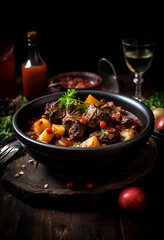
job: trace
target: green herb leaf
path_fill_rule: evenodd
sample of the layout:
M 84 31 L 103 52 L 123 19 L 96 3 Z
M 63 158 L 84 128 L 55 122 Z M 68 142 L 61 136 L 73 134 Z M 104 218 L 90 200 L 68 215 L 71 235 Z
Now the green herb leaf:
M 106 132 L 102 131 L 104 132 L 101 132 L 101 136 L 103 139 L 106 135 Z
M 77 93 L 76 90 L 72 89 L 68 89 L 66 93 L 64 94 L 63 95 L 60 99 L 59 97 L 59 102 L 60 100 L 61 104 L 60 108 L 66 107 L 67 108 L 73 104 L 75 100 L 75 94 Z
M 74 146 L 75 147 L 79 147 L 81 145 L 79 143 L 75 143 Z
M 12 136 L 13 135 L 12 126 L 12 115 L 8 115 L 10 116 L 2 117 L 0 127 L 0 141 L 8 138 Z
M 82 110 L 80 111 L 85 112 L 88 107 L 87 107 L 80 103 L 77 103 L 74 105 L 78 106 L 70 113 L 72 114 L 78 110 Z
M 9 99 L 6 106 L 6 104 L 3 105 L 3 99 L 1 99 L 0 105 L 2 112 L 0 113 L 3 113 L 0 118 L 0 141 L 8 138 L 12 136 L 13 134 L 12 122 L 12 118 L 15 112 L 21 107 L 28 102 L 26 98 L 21 95 L 20 95 L 13 99 Z
M 75 96 L 77 92 L 76 90 L 72 89 L 68 89 L 66 93 L 61 96 L 63 97 L 59 98 L 59 100 L 61 103 L 60 108 L 66 107 L 67 108 L 73 104 L 77 107 L 70 113 L 72 114 L 78 110 L 80 109 L 82 112 L 87 111 L 85 110 L 89 107 L 85 106 L 84 107 L 84 102 L 79 99 L 81 98 L 76 99 Z M 89 103 L 85 103 L 88 104 L 89 106 Z
M 156 93 L 152 95 L 149 99 L 145 100 L 144 103 L 152 110 L 154 110 L 156 108 L 164 108 L 164 92 L 156 92 Z

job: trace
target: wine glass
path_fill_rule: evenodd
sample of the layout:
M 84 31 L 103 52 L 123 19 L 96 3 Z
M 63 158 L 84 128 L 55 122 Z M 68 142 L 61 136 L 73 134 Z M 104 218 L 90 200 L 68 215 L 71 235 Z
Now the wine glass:
M 142 84 L 144 80 L 142 76 L 149 68 L 151 65 L 153 57 L 155 42 L 149 39 L 145 40 L 147 39 L 129 38 L 131 39 L 126 39 L 122 40 L 122 42 L 124 54 L 126 64 L 130 71 L 134 73 L 134 76 L 133 81 L 135 84 L 135 95 L 132 97 L 140 101 L 144 101 L 144 97 L 142 96 L 141 89 L 141 84 Z

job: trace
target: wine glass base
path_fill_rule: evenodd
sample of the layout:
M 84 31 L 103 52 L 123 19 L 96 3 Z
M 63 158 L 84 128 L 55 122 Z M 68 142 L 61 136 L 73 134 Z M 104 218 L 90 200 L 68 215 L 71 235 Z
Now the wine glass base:
M 133 98 L 136 100 L 141 101 L 139 102 L 144 102 L 145 98 L 141 96 L 135 96 L 134 94 Z

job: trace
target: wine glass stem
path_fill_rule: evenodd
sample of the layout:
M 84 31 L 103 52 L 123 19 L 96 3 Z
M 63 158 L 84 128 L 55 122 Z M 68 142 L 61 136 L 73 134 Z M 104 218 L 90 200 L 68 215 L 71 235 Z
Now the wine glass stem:
M 135 93 L 134 98 L 140 101 L 142 101 L 145 99 L 142 97 L 141 88 L 141 84 L 142 84 L 144 80 L 143 79 L 142 74 L 139 74 L 135 73 L 135 77 L 134 77 L 133 81 L 135 84 Z

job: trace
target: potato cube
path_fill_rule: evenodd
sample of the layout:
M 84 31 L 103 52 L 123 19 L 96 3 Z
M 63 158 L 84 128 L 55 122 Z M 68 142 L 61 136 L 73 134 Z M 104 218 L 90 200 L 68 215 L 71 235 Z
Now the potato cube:
M 100 104 L 100 101 L 95 98 L 94 98 L 90 93 L 85 101 L 85 103 L 87 103 L 91 104 L 92 103 L 96 105 L 97 106 L 101 105 Z M 85 106 L 88 106 L 88 104 L 85 104 Z
M 37 139 L 39 141 L 43 142 L 50 143 L 55 134 L 53 133 L 51 128 L 46 128 L 39 136 Z
M 34 123 L 33 128 L 34 132 L 38 133 L 36 134 L 41 134 L 46 128 L 50 128 L 51 126 L 51 122 L 50 124 L 49 120 L 42 118 L 40 119 Z
M 57 135 L 63 136 L 65 132 L 65 128 L 64 125 L 54 124 L 52 124 L 52 132 L 55 134 L 59 134 Z
M 138 134 L 136 130 L 132 129 L 125 129 L 120 132 L 121 141 L 125 141 L 130 139 L 133 138 Z
M 80 144 L 80 147 L 96 147 L 100 146 L 100 143 L 97 137 L 95 136 L 93 136 L 84 141 Z

